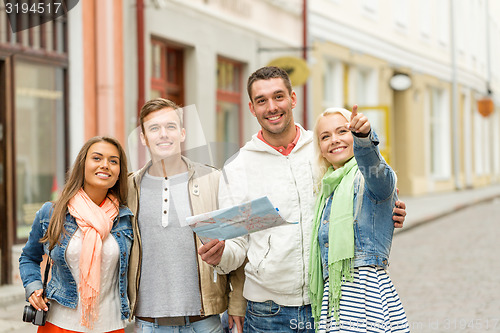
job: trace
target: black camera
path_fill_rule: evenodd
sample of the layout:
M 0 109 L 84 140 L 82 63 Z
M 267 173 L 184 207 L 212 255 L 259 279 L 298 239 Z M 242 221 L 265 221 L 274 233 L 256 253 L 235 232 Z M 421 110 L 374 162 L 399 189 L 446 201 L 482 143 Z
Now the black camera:
M 34 308 L 31 304 L 24 307 L 23 316 L 23 322 L 30 322 L 35 325 L 40 326 L 44 326 L 46 322 L 46 318 L 49 310 L 50 310 L 50 305 L 47 301 L 47 311 L 39 311 Z M 42 297 L 45 298 L 46 296 L 46 291 L 49 273 L 51 266 L 51 261 L 50 257 L 51 251 L 49 251 L 49 255 L 47 259 L 44 276 Z
M 30 304 L 31 305 L 27 305 L 24 307 L 23 316 L 23 321 L 26 322 L 30 322 L 35 325 L 40 326 L 44 326 L 45 324 L 48 311 L 38 311 Z M 50 305 L 51 304 L 47 303 L 47 308 L 50 309 Z

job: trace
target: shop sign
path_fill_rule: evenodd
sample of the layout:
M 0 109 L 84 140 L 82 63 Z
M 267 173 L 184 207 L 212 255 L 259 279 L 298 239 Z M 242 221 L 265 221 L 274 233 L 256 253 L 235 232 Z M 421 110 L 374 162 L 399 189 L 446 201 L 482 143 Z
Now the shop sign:
M 287 72 L 294 87 L 300 86 L 306 83 L 310 73 L 309 67 L 304 59 L 296 57 L 282 57 L 272 60 L 267 66 L 274 66 L 279 67 L 283 69 Z

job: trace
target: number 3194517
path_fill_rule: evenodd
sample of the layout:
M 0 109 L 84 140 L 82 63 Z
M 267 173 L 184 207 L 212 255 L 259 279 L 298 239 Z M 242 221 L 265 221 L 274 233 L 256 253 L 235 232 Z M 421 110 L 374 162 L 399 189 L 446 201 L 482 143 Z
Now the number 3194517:
M 36 14 L 57 14 L 60 9 L 62 3 L 58 2 L 50 3 L 52 2 L 42 3 L 31 3 L 33 4 L 25 3 L 19 3 L 12 4 L 14 3 L 5 2 L 5 9 L 7 14 L 29 14 L 27 13 Z

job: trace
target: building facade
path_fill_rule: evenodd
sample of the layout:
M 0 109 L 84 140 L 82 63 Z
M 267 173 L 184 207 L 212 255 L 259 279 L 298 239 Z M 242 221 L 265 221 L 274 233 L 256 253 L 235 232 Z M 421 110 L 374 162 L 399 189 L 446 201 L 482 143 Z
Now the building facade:
M 310 0 L 309 5 L 309 38 L 312 45 L 312 114 L 316 115 L 329 106 L 344 106 L 350 108 L 356 103 L 366 113 L 381 137 L 381 152 L 398 173 L 398 185 L 403 195 L 416 195 L 481 186 L 500 181 L 500 150 L 498 136 L 500 128 L 500 67 L 493 60 L 500 50 L 500 14 L 497 1 L 475 0 L 454 1 L 370 0 L 351 1 L 341 0 Z M 479 110 L 484 100 L 493 102 L 493 112 L 486 117 Z M 398 79 L 404 79 L 409 86 L 402 88 L 396 86 Z
M 105 0 L 107 1 L 85 0 L 75 5 L 75 1 L 67 1 L 60 7 L 48 7 L 52 2 L 45 4 L 44 13 L 21 13 L 9 16 L 3 2 L 0 7 L 0 233 L 1 242 L 0 285 L 19 280 L 17 259 L 22 246 L 26 241 L 36 212 L 44 202 L 56 199 L 63 185 L 66 173 L 84 142 L 95 135 L 111 135 L 125 142 L 125 132 L 123 105 L 124 101 L 123 56 L 122 1 Z M 49 8 L 54 16 L 47 18 Z
M 126 6 L 124 12 L 125 22 L 135 22 L 125 26 L 125 36 L 137 36 L 126 40 L 124 50 L 125 65 L 126 115 L 128 133 L 136 133 L 138 111 L 145 100 L 157 97 L 166 97 L 183 106 L 189 106 L 185 110 L 187 137 L 185 147 L 186 153 L 192 157 L 220 167 L 257 129 L 258 125 L 249 111 L 246 89 L 246 81 L 250 73 L 282 54 L 289 54 L 291 49 L 297 49 L 293 54 L 299 54 L 302 41 L 302 9 L 300 0 L 287 1 L 249 0 L 230 1 L 226 0 L 170 0 L 166 1 L 137 1 L 138 6 Z M 140 156 L 134 156 L 138 150 L 132 147 L 139 145 L 136 136 L 129 139 L 131 163 L 134 168 L 142 165 Z M 212 156 L 205 156 L 208 146 Z M 299 114 L 303 108 L 298 108 Z
M 64 181 L 64 174 L 67 167 L 67 134 L 68 114 L 67 110 L 68 98 L 68 64 L 67 21 L 65 16 L 25 30 L 28 24 L 36 25 L 41 16 L 25 16 L 10 20 L 4 8 L 0 11 L 0 193 L 0 222 L 1 254 L 0 283 L 9 283 L 12 279 L 10 272 L 12 261 L 11 249 L 13 245 L 26 239 L 39 203 L 50 199 L 53 186 Z

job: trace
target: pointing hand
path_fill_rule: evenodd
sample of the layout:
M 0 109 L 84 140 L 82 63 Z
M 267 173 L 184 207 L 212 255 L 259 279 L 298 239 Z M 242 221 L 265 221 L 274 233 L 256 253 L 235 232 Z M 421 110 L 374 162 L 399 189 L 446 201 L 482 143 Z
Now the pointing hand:
M 362 134 L 366 135 L 370 133 L 371 127 L 371 126 L 366 116 L 365 116 L 361 113 L 357 112 L 358 107 L 355 103 L 352 110 L 350 122 L 348 124 L 348 128 L 353 132 Z

